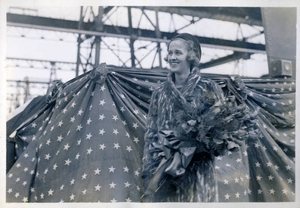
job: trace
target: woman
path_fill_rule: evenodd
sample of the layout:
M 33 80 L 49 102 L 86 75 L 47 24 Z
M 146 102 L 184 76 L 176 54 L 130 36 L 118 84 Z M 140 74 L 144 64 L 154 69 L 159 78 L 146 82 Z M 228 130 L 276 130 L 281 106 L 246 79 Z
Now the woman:
M 218 201 L 217 194 L 217 184 L 215 180 L 214 165 L 214 157 L 224 153 L 227 149 L 237 149 L 238 140 L 242 138 L 236 134 L 235 136 L 225 129 L 225 125 L 233 126 L 233 122 L 237 122 L 233 131 L 238 131 L 237 127 L 241 127 L 243 114 L 242 116 L 239 107 L 228 109 L 228 104 L 225 100 L 221 89 L 216 83 L 209 79 L 205 79 L 201 77 L 198 67 L 201 56 L 201 49 L 198 40 L 193 36 L 189 34 L 180 34 L 172 38 L 168 46 L 168 55 L 165 60 L 170 64 L 170 73 L 166 82 L 153 92 L 148 117 L 147 131 L 145 135 L 144 164 L 145 193 L 143 197 L 144 201 L 155 201 L 159 202 L 163 201 L 176 202 L 214 202 Z

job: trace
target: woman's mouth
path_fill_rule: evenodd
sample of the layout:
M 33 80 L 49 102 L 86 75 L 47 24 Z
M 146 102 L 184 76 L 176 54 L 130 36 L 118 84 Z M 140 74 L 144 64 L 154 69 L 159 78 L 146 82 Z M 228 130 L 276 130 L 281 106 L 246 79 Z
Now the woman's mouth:
M 179 63 L 180 62 L 170 62 L 170 66 L 172 67 L 176 67 Z

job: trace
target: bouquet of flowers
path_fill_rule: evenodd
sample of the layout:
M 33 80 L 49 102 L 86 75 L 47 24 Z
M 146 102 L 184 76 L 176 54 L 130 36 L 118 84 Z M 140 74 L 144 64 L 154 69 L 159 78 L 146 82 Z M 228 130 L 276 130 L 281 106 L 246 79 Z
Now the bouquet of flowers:
M 258 130 L 256 127 L 255 129 L 256 121 L 255 117 L 258 112 L 251 113 L 248 107 L 244 104 L 237 105 L 233 97 L 229 97 L 224 103 L 218 102 L 207 108 L 203 107 L 197 108 L 186 106 L 184 110 L 177 112 L 175 119 L 177 127 L 174 134 L 181 140 L 183 146 L 193 146 L 197 147 L 196 152 L 207 152 L 213 156 L 217 156 L 225 154 L 227 150 L 234 151 L 238 150 L 242 143 L 241 142 L 246 139 L 256 139 Z
M 229 151 L 236 151 L 242 143 L 242 141 L 247 139 L 256 140 L 258 133 L 258 129 L 256 126 L 256 119 L 255 119 L 257 112 L 251 113 L 248 107 L 244 104 L 237 105 L 237 104 L 233 98 L 229 98 L 224 103 L 218 102 L 208 107 L 204 104 L 197 108 L 193 108 L 192 106 L 186 105 L 184 109 L 177 111 L 175 116 L 176 128 L 172 130 L 163 130 L 158 133 L 163 142 L 162 145 L 156 148 L 159 153 L 163 157 L 148 185 L 145 195 L 150 195 L 160 188 L 167 179 L 163 176 L 169 175 L 175 178 L 184 175 L 188 166 L 191 165 L 191 161 L 197 161 L 194 156 L 197 154 L 201 155 L 198 162 L 202 163 L 206 163 L 207 158 L 212 159 L 216 156 L 222 155 Z M 211 155 L 205 158 L 203 155 Z

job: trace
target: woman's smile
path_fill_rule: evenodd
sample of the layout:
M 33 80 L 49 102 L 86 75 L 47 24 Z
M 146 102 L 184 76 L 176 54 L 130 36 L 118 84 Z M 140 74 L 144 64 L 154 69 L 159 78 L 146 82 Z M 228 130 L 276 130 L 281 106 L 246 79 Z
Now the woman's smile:
M 178 67 L 179 63 L 178 61 L 173 61 L 175 62 L 170 62 L 170 66 L 171 68 L 175 68 Z

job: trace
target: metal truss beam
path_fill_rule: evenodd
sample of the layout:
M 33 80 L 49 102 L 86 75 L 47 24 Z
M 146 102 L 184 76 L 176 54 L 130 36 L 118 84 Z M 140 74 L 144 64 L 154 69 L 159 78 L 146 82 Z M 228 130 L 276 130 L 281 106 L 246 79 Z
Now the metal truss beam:
M 81 45 L 82 41 L 81 34 L 79 34 L 77 40 L 77 55 L 76 60 L 77 58 L 76 64 L 76 68 L 75 72 L 76 78 L 79 74 L 79 69 L 81 62 L 80 53 Z M 80 16 L 78 24 L 78 29 L 81 29 L 83 20 L 83 6 L 81 6 L 80 9 Z
M 6 60 L 8 60 L 13 63 L 11 64 L 7 64 L 7 67 L 26 68 L 37 69 L 46 70 L 50 70 L 50 80 L 52 79 L 51 76 L 53 75 L 55 80 L 56 72 L 57 70 L 68 71 L 74 71 L 74 70 L 76 63 L 72 62 L 57 61 L 47 60 L 30 59 L 22 58 L 7 57 Z
M 134 51 L 134 41 L 135 41 L 133 37 L 131 36 L 129 46 L 130 46 L 131 60 L 131 65 L 134 69 L 135 65 L 135 59 L 136 59 Z M 127 8 L 128 14 L 128 21 L 129 25 L 128 30 L 129 35 L 133 35 L 132 34 L 132 20 L 131 7 L 129 7 Z
M 128 35 L 128 28 L 126 27 L 106 25 L 103 26 L 103 31 L 101 32 L 93 30 L 93 23 L 83 23 L 82 29 L 78 29 L 78 21 L 65 20 L 25 15 L 21 15 L 8 13 L 7 16 L 7 25 L 10 26 L 30 28 L 36 29 L 58 31 L 63 32 L 76 33 L 88 35 L 103 36 L 123 38 L 130 39 L 130 35 Z M 249 53 L 265 53 L 265 45 L 259 44 L 255 44 L 243 41 L 235 41 L 219 39 L 203 37 L 197 36 L 202 46 L 206 47 L 217 48 Z M 140 34 L 136 39 L 141 40 L 156 42 L 168 42 L 168 39 L 171 39 L 177 33 L 161 32 L 161 38 L 156 38 L 156 32 L 153 30 L 138 29 L 134 28 L 132 29 L 133 34 Z M 117 33 L 115 27 L 117 27 L 120 32 L 121 33 Z
M 31 81 L 17 80 L 6 80 L 8 82 L 19 83 L 23 83 L 27 84 L 25 83 L 34 84 L 41 84 L 48 85 L 49 83 L 50 82 L 36 81 Z
M 251 54 L 247 53 L 238 52 L 234 52 L 233 54 L 227 56 L 214 60 L 204 63 L 200 65 L 200 70 L 220 65 L 234 61 L 240 59 L 249 59 Z
M 244 59 L 249 59 L 251 54 L 247 53 L 239 52 L 235 52 L 232 54 L 227 56 L 214 60 L 204 63 L 203 62 L 200 66 L 200 69 L 204 69 L 207 68 L 212 67 L 223 64 L 233 61 L 243 58 Z M 77 64 L 74 62 L 65 62 L 59 61 L 43 60 L 31 59 L 17 58 L 7 57 L 8 60 L 12 60 L 29 61 L 45 63 L 66 64 L 73 65 Z M 140 61 L 142 61 L 152 52 L 157 48 L 155 47 L 149 51 Z M 123 66 L 126 66 L 126 62 L 125 63 L 121 60 L 120 60 L 123 64 Z M 126 61 L 129 62 L 130 59 Z
M 75 62 L 59 61 L 46 60 L 38 59 L 34 59 L 20 58 L 10 57 L 5 58 L 8 60 L 24 61 L 40 62 L 45 63 L 51 63 L 51 62 L 59 64 L 69 64 L 73 65 L 77 64 Z
M 245 24 L 251 25 L 262 26 L 262 21 L 259 8 L 234 8 L 226 7 L 228 8 L 210 7 L 155 7 L 148 6 L 144 7 L 134 7 L 136 8 L 150 10 L 155 11 L 155 9 L 157 9 L 161 12 L 165 12 L 174 14 L 192 16 L 201 18 L 205 18 L 219 20 Z
M 115 7 L 113 6 L 107 6 L 109 7 L 105 7 L 104 10 L 103 14 L 107 14 Z
M 103 7 L 99 6 L 98 9 L 98 14 L 94 21 L 96 30 L 98 31 L 102 31 L 103 29 L 103 24 L 102 19 L 104 12 L 104 11 Z M 101 41 L 101 37 L 97 36 L 95 38 L 95 45 L 96 43 L 95 52 L 95 56 L 94 67 L 97 67 L 100 63 L 100 57 Z

